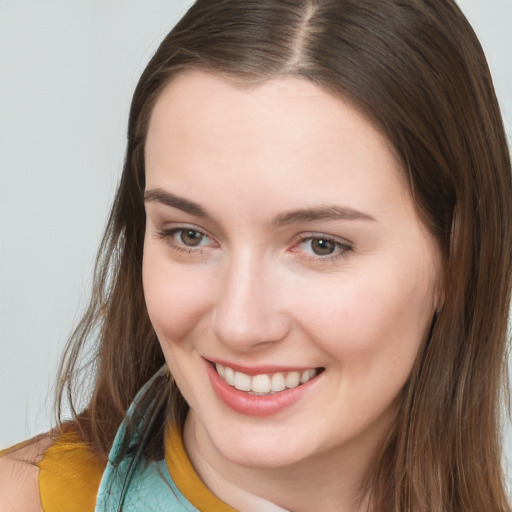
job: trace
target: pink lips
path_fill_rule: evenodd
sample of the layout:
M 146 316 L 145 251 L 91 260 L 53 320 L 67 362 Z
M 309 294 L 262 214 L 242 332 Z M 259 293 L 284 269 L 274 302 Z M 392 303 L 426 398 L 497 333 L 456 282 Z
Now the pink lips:
M 317 378 L 314 378 L 308 382 L 295 388 L 285 390 L 271 395 L 261 396 L 250 395 L 244 391 L 240 391 L 226 383 L 219 375 L 211 363 L 205 360 L 206 370 L 214 391 L 221 401 L 233 410 L 246 415 L 260 417 L 275 414 L 289 407 L 296 402 L 316 384 Z

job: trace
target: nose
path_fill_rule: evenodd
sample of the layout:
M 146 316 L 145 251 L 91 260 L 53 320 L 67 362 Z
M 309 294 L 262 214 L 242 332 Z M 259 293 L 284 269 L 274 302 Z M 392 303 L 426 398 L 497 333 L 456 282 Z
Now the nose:
M 273 267 L 272 263 L 250 254 L 231 260 L 222 276 L 218 276 L 221 282 L 212 315 L 212 329 L 221 342 L 236 351 L 249 351 L 265 344 L 279 341 L 285 338 L 289 332 L 291 325 L 291 319 L 289 315 L 284 309 L 283 293 L 279 282 L 279 272 Z

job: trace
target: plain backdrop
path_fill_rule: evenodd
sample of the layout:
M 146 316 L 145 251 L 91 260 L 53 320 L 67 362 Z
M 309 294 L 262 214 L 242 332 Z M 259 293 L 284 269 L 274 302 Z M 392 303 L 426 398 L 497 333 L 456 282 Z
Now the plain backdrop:
M 52 423 L 51 408 L 57 363 L 67 337 L 87 301 L 94 257 L 122 166 L 129 101 L 138 77 L 159 42 L 192 2 L 186 0 L 0 0 L 0 448 L 48 429 Z M 486 51 L 503 111 L 508 135 L 512 139 L 512 0 L 461 0 L 461 5 L 479 36 Z M 512 437 L 509 433 L 506 440 L 509 474 L 512 475 Z

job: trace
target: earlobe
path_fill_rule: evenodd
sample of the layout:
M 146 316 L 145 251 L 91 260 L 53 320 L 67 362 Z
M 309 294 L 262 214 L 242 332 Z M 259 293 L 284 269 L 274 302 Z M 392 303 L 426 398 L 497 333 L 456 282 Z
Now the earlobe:
M 438 315 L 441 311 L 443 309 L 445 301 L 445 293 L 444 286 L 439 285 L 435 295 L 435 314 Z
M 438 245 L 438 253 L 436 257 L 435 269 L 436 275 L 434 282 L 433 299 L 434 312 L 436 316 L 441 312 L 445 304 L 447 279 L 446 278 L 447 258 L 443 256 L 441 248 Z

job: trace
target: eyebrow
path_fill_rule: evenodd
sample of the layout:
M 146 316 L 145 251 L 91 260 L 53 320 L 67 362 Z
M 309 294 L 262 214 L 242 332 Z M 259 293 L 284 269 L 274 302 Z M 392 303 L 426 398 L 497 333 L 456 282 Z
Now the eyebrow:
M 162 190 L 163 189 L 155 189 L 151 190 L 145 191 L 144 196 L 144 202 L 158 202 L 167 206 L 173 207 L 195 216 L 205 218 L 211 218 L 211 215 L 200 205 L 194 202 L 184 198 Z
M 349 207 L 335 206 L 320 206 L 304 209 L 296 209 L 279 213 L 272 221 L 273 225 L 278 226 L 283 226 L 291 224 L 319 221 L 344 220 L 358 220 L 375 221 L 376 219 L 372 216 Z M 161 189 L 154 189 L 144 192 L 144 202 L 157 202 L 170 207 L 176 208 L 195 216 L 212 220 L 213 216 L 199 204 Z
M 375 221 L 376 219 L 370 215 L 348 207 L 334 206 L 321 206 L 312 208 L 292 210 L 278 214 L 273 221 L 273 225 L 280 226 L 296 223 L 319 221 L 342 220 L 358 220 Z

